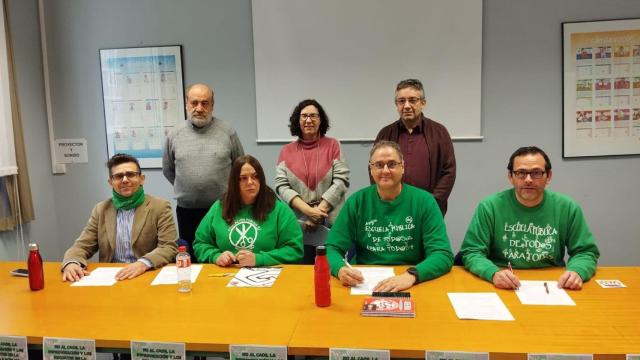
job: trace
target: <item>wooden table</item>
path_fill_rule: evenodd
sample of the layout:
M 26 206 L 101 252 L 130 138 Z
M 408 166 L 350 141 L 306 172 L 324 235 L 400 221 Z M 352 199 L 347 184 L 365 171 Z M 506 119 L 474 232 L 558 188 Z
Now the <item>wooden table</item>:
M 625 353 L 640 353 L 640 267 L 600 267 L 594 279 L 619 279 L 629 287 L 620 289 L 603 289 L 593 281 L 586 283 L 583 290 L 569 293 L 578 306 L 523 306 L 513 291 L 503 291 L 457 267 L 449 274 L 410 289 L 417 308 L 417 318 L 371 318 L 359 316 L 363 296 L 352 296 L 336 279 L 332 280 L 332 307 L 315 308 L 313 297 L 313 270 L 311 266 L 287 265 L 272 288 L 226 288 L 229 278 L 211 277 L 207 274 L 228 272 L 214 265 L 205 265 L 190 294 L 182 294 L 172 285 L 149 286 L 158 271 L 151 271 L 133 280 L 120 282 L 111 287 L 72 287 L 61 281 L 59 263 L 45 263 L 45 289 L 34 293 L 28 289 L 28 279 L 9 276 L 9 271 L 25 263 L 0 262 L 0 335 L 27 335 L 29 344 L 41 344 L 44 336 L 95 339 L 97 348 L 129 348 L 129 340 L 184 342 L 189 352 L 228 352 L 228 344 L 286 345 L 290 355 L 327 355 L 330 347 L 389 349 L 392 357 L 423 358 L 425 350 L 446 350 L 491 352 L 492 358 L 525 359 L 527 352 L 595 354 L 598 359 L 623 359 Z M 447 297 L 447 292 L 497 292 L 517 320 L 508 322 L 458 320 Z M 557 269 L 515 270 L 521 279 L 540 280 L 556 280 L 563 270 Z M 91 264 L 92 268 L 118 264 Z
M 27 336 L 29 343 L 41 344 L 43 336 L 95 339 L 97 348 L 130 348 L 130 340 L 185 342 L 187 351 L 228 352 L 228 344 L 243 344 L 286 345 L 307 302 L 313 302 L 312 291 L 313 276 L 311 267 L 289 266 L 285 268 L 272 288 L 227 288 L 230 277 L 207 277 L 208 274 L 230 272 L 214 265 L 205 265 L 190 294 L 178 293 L 176 285 L 149 286 L 160 270 L 150 271 L 135 279 L 119 282 L 110 287 L 72 287 L 61 281 L 60 263 L 45 263 L 45 288 L 40 291 L 30 292 L 27 279 L 9 276 L 9 270 L 19 267 L 25 267 L 25 263 L 0 263 L 0 334 Z M 106 266 L 118 266 L 118 264 L 90 264 L 90 269 Z
M 514 291 L 495 289 L 493 285 L 472 275 L 461 267 L 454 267 L 450 273 L 440 278 L 418 285 L 410 290 L 416 304 L 416 318 L 386 318 L 364 317 L 359 314 L 363 298 L 354 296 L 336 282 L 332 284 L 333 305 L 328 308 L 306 307 L 289 343 L 289 352 L 293 354 L 316 355 L 327 355 L 330 347 L 389 349 L 392 357 L 411 358 L 424 358 L 426 350 L 490 352 L 492 359 L 526 359 L 526 353 L 564 353 L 605 355 L 609 358 L 624 359 L 624 353 L 640 353 L 640 267 L 600 267 L 594 279 L 619 279 L 629 287 L 618 289 L 603 289 L 593 280 L 586 283 L 581 291 L 568 292 L 577 306 L 542 306 L 522 305 Z M 514 316 L 515 321 L 492 321 L 458 320 L 447 296 L 447 292 L 496 292 Z M 515 270 L 520 279 L 537 280 L 557 280 L 564 269 Z

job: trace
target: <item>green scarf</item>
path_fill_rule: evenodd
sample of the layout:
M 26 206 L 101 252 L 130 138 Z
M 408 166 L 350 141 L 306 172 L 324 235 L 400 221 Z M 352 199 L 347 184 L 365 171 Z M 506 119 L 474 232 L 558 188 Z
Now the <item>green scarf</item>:
M 139 206 L 144 202 L 145 196 L 143 186 L 140 186 L 138 190 L 134 194 L 129 197 L 126 197 L 119 194 L 114 190 L 112 190 L 112 201 L 116 209 L 123 209 L 127 210 L 135 208 Z

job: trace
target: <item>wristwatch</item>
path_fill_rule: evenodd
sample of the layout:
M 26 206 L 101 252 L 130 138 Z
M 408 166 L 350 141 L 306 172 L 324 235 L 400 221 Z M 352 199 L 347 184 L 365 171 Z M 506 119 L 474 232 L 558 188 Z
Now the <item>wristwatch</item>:
M 415 278 L 415 284 L 419 283 L 419 278 L 418 271 L 416 267 L 411 267 L 407 269 L 407 273 L 408 273 L 414 276 Z

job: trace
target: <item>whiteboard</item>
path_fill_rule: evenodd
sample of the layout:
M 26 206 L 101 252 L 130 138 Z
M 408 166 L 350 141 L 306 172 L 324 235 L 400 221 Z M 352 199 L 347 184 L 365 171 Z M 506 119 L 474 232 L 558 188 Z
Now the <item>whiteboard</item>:
M 288 125 L 289 117 L 295 106 L 303 99 L 314 98 L 320 102 L 329 116 L 331 126 L 328 135 L 344 141 L 362 141 L 373 140 L 381 128 L 399 118 L 393 103 L 396 83 L 407 78 L 417 78 L 424 84 L 427 103 L 425 115 L 445 125 L 453 138 L 481 138 L 481 68 L 482 46 L 482 1 L 476 0 L 315 0 L 252 0 L 252 6 L 258 142 L 279 142 L 291 140 Z

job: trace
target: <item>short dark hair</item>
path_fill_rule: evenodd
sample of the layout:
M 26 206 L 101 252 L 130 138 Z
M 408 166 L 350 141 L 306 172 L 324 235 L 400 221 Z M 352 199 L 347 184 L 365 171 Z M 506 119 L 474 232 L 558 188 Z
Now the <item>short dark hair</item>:
M 314 99 L 307 99 L 300 102 L 294 109 L 290 117 L 290 121 L 289 125 L 290 131 L 292 136 L 302 137 L 302 131 L 300 125 L 300 114 L 302 110 L 306 107 L 311 105 L 315 106 L 318 110 L 319 115 L 320 119 L 319 134 L 321 137 L 324 136 L 330 127 L 329 120 L 328 116 L 321 105 Z
M 228 187 L 222 198 L 222 214 L 223 218 L 228 224 L 232 224 L 237 213 L 242 205 L 239 185 L 241 169 L 244 164 L 250 164 L 256 171 L 260 184 L 260 188 L 253 206 L 252 213 L 255 221 L 264 221 L 269 213 L 273 210 L 276 200 L 275 192 L 271 188 L 267 186 L 264 172 L 262 167 L 258 160 L 250 155 L 244 155 L 235 159 L 231 168 L 228 179 Z
M 141 173 L 141 170 L 140 165 L 138 159 L 131 155 L 122 153 L 119 153 L 114 155 L 107 161 L 106 165 L 109 170 L 109 175 L 112 175 L 111 171 L 113 167 L 117 166 L 124 163 L 135 163 L 137 167 L 139 172 Z
M 425 93 L 423 85 L 420 80 L 416 79 L 406 79 L 399 82 L 396 87 L 396 92 L 405 88 L 413 88 L 421 92 L 422 93 L 422 97 L 421 97 L 424 101 L 425 97 Z
M 371 161 L 371 159 L 374 153 L 379 149 L 384 147 L 388 147 L 394 149 L 397 153 L 399 155 L 400 161 L 403 161 L 403 154 L 400 147 L 396 142 L 385 140 L 380 140 L 374 144 L 370 152 L 369 157 L 369 161 Z
M 545 152 L 541 149 L 535 146 L 528 146 L 524 147 L 521 147 L 514 152 L 509 159 L 507 168 L 509 172 L 513 172 L 514 160 L 516 157 L 526 155 L 532 154 L 533 155 L 538 154 L 542 155 L 545 161 L 545 171 L 549 171 L 552 167 L 549 158 Z

